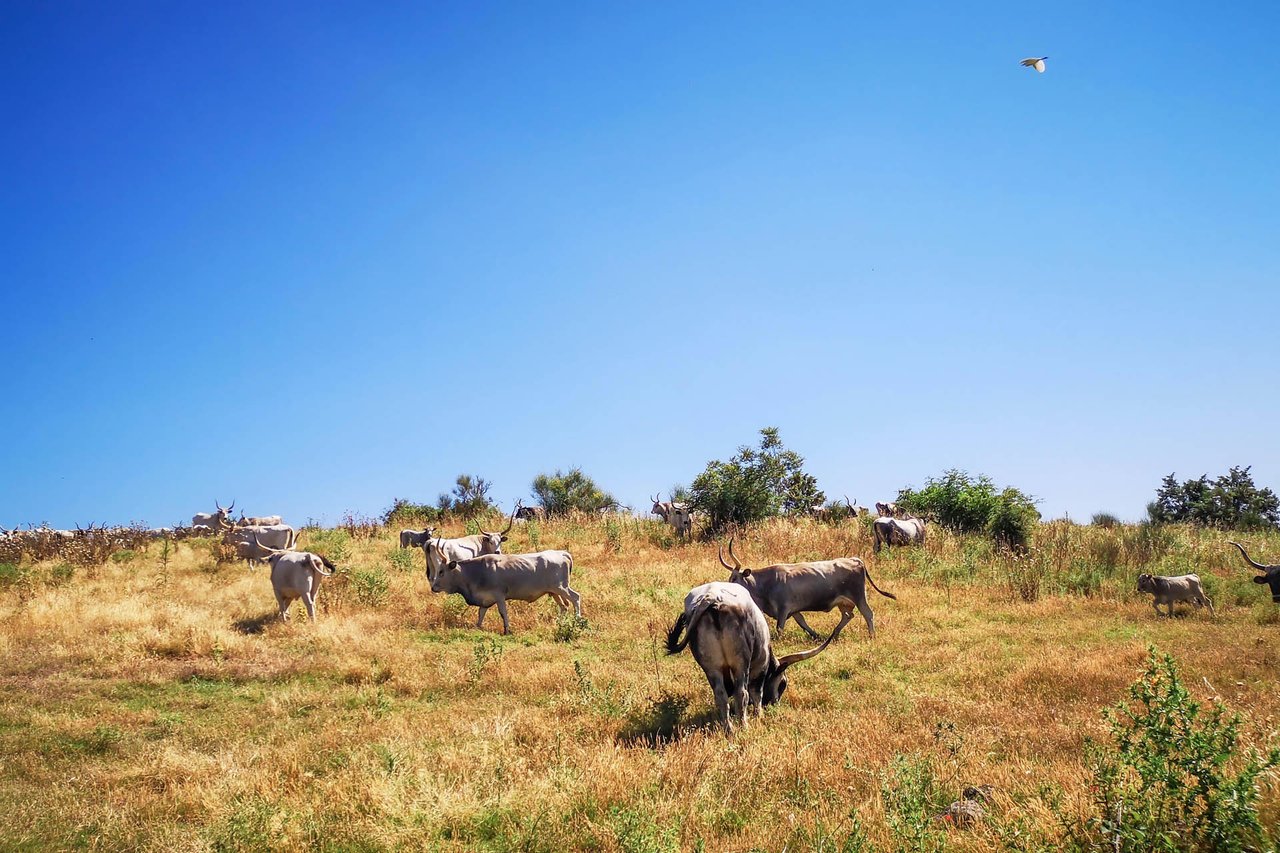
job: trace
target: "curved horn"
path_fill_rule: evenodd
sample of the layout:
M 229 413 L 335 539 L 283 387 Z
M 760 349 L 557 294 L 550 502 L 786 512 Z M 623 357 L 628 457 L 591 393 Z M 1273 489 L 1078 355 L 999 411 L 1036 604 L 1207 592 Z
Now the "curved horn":
M 815 648 L 805 651 L 788 655 L 778 660 L 778 672 L 784 671 L 789 666 L 812 657 L 820 653 L 831 643 L 835 640 L 852 617 L 852 611 L 845 613 L 836 628 L 824 642 Z
M 734 537 L 731 536 L 729 544 L 729 554 L 734 563 L 732 570 L 737 571 L 742 569 L 740 562 L 734 553 L 733 547 L 734 543 Z
M 516 513 L 518 511 L 520 504 L 518 500 L 516 506 L 513 510 L 509 518 L 508 525 L 501 533 L 502 536 L 506 536 L 511 530 L 513 526 Z
M 718 546 L 718 557 L 721 564 L 724 568 L 734 572 L 734 567 L 729 564 L 724 560 L 723 553 L 723 543 Z
M 229 512 L 235 507 L 236 501 L 234 498 L 231 504 L 227 509 L 228 513 Z
M 1272 570 L 1280 567 L 1280 566 L 1272 566 L 1260 564 L 1250 558 L 1242 545 L 1233 541 L 1228 543 L 1233 545 L 1239 549 L 1244 559 L 1258 571 L 1268 572 Z
M 273 556 L 284 554 L 286 551 L 282 549 L 276 549 L 264 545 L 259 541 L 256 531 L 253 534 L 253 539 L 256 546 L 260 549 L 268 552 Z
M 856 513 L 854 506 L 854 502 L 851 502 L 845 494 L 844 498 L 848 506 L 851 513 Z
M 660 492 L 659 494 L 655 494 L 651 499 L 654 504 L 660 503 L 659 498 Z
M 215 504 L 216 508 L 220 511 L 225 511 L 224 508 L 215 500 Z

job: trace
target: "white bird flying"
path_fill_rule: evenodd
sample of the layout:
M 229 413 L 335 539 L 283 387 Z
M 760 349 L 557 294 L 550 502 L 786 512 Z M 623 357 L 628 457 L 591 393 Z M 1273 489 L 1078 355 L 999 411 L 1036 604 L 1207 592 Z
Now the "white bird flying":
M 1042 73 L 1045 71 L 1045 60 L 1049 57 L 1045 56 L 1046 57 L 1034 58 L 1024 58 L 1020 63 L 1022 66 L 1034 68 L 1037 72 Z

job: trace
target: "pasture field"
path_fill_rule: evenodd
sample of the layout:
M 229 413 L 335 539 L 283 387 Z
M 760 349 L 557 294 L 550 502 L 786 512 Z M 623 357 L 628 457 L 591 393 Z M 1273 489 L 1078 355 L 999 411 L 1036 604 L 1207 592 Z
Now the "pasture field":
M 187 850 L 325 849 L 340 850 L 953 850 L 1056 849 L 1064 817 L 1081 816 L 1089 798 L 1085 739 L 1108 740 L 1102 709 L 1119 701 L 1143 668 L 1150 645 L 1175 657 L 1185 684 L 1202 702 L 1217 698 L 1242 715 L 1246 745 L 1272 744 L 1280 717 L 1280 611 L 1219 533 L 1179 528 L 1041 526 L 1029 557 L 1000 556 L 986 541 L 932 531 L 927 545 L 873 558 L 866 524 L 777 520 L 748 530 L 736 548 L 745 565 L 861 554 L 880 587 L 898 594 L 896 603 L 868 591 L 880 636 L 871 641 L 857 616 L 828 651 L 795 667 L 783 702 L 728 739 L 715 726 L 711 692 L 690 654 L 666 658 L 662 644 L 690 586 L 725 577 L 711 543 L 678 544 L 656 522 L 581 518 L 516 527 L 507 552 L 568 547 L 588 624 L 562 617 L 551 600 L 511 604 L 513 635 L 503 638 L 496 609 L 477 631 L 474 608 L 429 592 L 421 551 L 399 551 L 394 530 L 306 530 L 299 545 L 328 553 L 343 570 L 321 590 L 319 622 L 309 625 L 299 603 L 289 624 L 277 622 L 267 569 L 216 563 L 212 543 L 193 541 L 117 555 L 97 568 L 45 563 L 0 568 L 0 849 Z M 1164 620 L 1133 587 L 1138 572 L 1199 572 L 1218 610 Z M 987 818 L 969 830 L 931 819 L 968 784 L 994 786 Z M 1266 776 L 1260 804 L 1265 825 L 1280 825 L 1280 787 Z M 1244 536 L 1256 559 L 1280 560 L 1280 536 Z M 785 653 L 810 646 L 793 623 L 774 646 Z M 819 631 L 835 626 L 835 613 L 810 618 Z

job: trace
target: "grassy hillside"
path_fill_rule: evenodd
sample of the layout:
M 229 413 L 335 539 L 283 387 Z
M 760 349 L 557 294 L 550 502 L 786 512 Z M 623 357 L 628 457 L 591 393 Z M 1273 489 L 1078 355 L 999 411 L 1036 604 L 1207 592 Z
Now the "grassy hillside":
M 873 559 L 866 527 L 777 521 L 750 530 L 736 549 L 746 565 L 862 554 L 879 586 L 898 595 L 896 602 L 871 594 L 880 636 L 870 641 L 859 618 L 827 652 L 795 667 L 783 702 L 729 740 L 714 727 L 711 692 L 691 656 L 664 657 L 661 643 L 690 586 L 725 577 L 711 544 L 678 545 L 653 522 L 589 519 L 517 527 L 508 551 L 570 548 L 588 625 L 561 618 L 551 601 L 511 604 L 513 635 L 502 638 L 496 610 L 477 631 L 474 608 L 429 592 L 421 552 L 399 551 L 393 531 L 307 531 L 300 545 L 324 551 L 344 568 L 321 592 L 319 622 L 309 625 L 299 604 L 289 625 L 277 623 L 267 570 L 215 562 L 211 543 L 196 541 L 117 555 L 100 567 L 75 568 L 55 563 L 0 567 L 0 848 L 203 849 L 772 850 L 1053 848 L 1062 816 L 1082 818 L 1089 793 L 1084 741 L 1109 736 L 1100 710 L 1119 701 L 1142 669 L 1149 644 L 1174 656 L 1195 697 L 1221 700 L 1244 716 L 1243 741 L 1260 747 L 1274 737 L 1280 715 L 1280 612 L 1218 533 L 1171 528 L 1043 526 L 1030 557 L 1001 557 L 983 540 L 934 533 L 926 546 Z M 1163 620 L 1133 588 L 1138 572 L 1199 572 L 1219 611 Z M 927 819 L 969 784 L 993 785 L 988 819 L 970 830 Z M 1280 560 L 1280 536 L 1247 536 L 1254 557 Z M 1280 823 L 1280 792 L 1269 778 L 1263 784 L 1262 818 Z M 794 624 L 775 644 L 783 652 L 809 647 Z M 836 624 L 831 614 L 809 620 L 821 631 Z

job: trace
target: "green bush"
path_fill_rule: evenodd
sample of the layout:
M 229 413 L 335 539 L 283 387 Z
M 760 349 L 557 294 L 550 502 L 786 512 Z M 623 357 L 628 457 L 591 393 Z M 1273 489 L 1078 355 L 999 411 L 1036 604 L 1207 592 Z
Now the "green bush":
M 0 563 L 0 587 L 10 587 L 22 581 L 26 576 L 26 572 L 18 563 Z
M 389 552 L 388 556 L 391 564 L 397 571 L 404 572 L 412 572 L 417 562 L 415 558 L 419 553 L 418 549 L 414 548 L 407 549 L 397 547 Z
M 350 573 L 350 580 L 353 592 L 357 600 L 368 606 L 380 606 L 386 603 L 389 597 L 390 585 L 387 574 L 382 569 L 353 569 Z
M 396 498 L 393 502 L 392 506 L 385 510 L 381 517 L 382 524 L 396 530 L 407 528 L 418 528 L 434 524 L 440 521 L 443 513 L 438 507 L 425 504 L 416 504 L 406 499 Z
M 573 611 L 564 611 L 557 614 L 553 634 L 554 640 L 558 642 L 573 642 L 588 628 L 588 622 L 586 617 L 576 615 Z
M 816 478 L 802 470 L 804 461 L 798 453 L 784 448 L 777 427 L 760 429 L 761 439 L 758 449 L 742 445 L 728 463 L 713 459 L 691 485 L 691 508 L 705 513 L 708 518 L 707 532 L 713 535 L 732 525 L 744 525 L 782 514 L 810 513 L 812 507 L 824 502 L 825 494 L 817 488 Z
M 599 488 L 591 478 L 575 467 L 564 473 L 558 469 L 551 475 L 543 473 L 536 476 L 532 483 L 532 492 L 549 516 L 563 515 L 573 511 L 593 513 L 616 506 L 617 502 L 613 496 Z
M 1089 818 L 1081 825 L 1070 821 L 1066 827 L 1073 849 L 1095 851 L 1242 851 L 1250 849 L 1270 849 L 1274 839 L 1261 824 L 1257 810 L 1259 777 L 1280 764 L 1280 748 L 1264 753 L 1239 747 L 1240 718 L 1217 703 L 1205 713 L 1183 685 L 1172 657 L 1151 649 L 1144 674 L 1128 690 L 1128 699 L 1103 713 L 1112 728 L 1112 745 L 1088 744 L 1087 753 L 1093 777 Z
M 1091 520 L 1091 524 L 1097 527 L 1110 529 L 1121 526 L 1121 522 L 1119 518 L 1113 514 L 1108 512 L 1100 512 L 1093 514 Z
M 998 492 L 993 481 L 984 475 L 975 478 L 962 470 L 947 470 L 941 477 L 927 479 L 925 487 L 918 491 L 908 488 L 900 491 L 897 500 L 899 506 L 914 514 L 953 531 L 964 533 L 984 532 L 998 544 L 1016 549 L 1024 548 L 1029 542 L 1041 517 L 1035 506 L 1036 500 L 1012 486 Z

